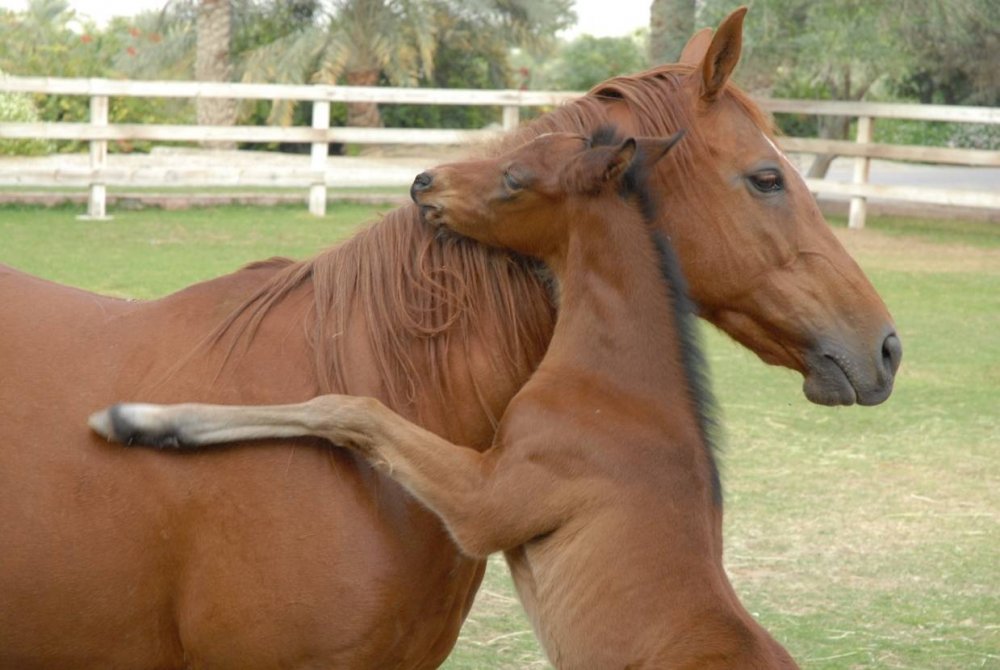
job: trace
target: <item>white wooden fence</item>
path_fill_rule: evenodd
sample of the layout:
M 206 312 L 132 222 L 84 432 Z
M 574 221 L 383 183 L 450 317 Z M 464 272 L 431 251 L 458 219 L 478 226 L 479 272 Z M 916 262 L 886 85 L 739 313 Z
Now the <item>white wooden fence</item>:
M 107 185 L 130 185 L 129 174 L 117 174 L 107 167 L 107 141 L 130 140 L 207 142 L 211 141 L 311 143 L 311 161 L 309 170 L 283 170 L 281 184 L 309 185 L 309 210 L 318 216 L 325 213 L 327 190 L 327 149 L 330 142 L 369 144 L 461 144 L 491 137 L 496 130 L 468 130 L 329 127 L 331 102 L 372 102 L 385 104 L 484 105 L 502 107 L 503 131 L 517 127 L 520 107 L 557 105 L 581 95 L 569 92 L 328 86 L 324 85 L 294 86 L 289 85 L 10 77 L 0 77 L 0 91 L 55 95 L 78 95 L 90 97 L 90 123 L 0 123 L 0 138 L 90 141 L 90 164 L 85 170 L 17 174 L 18 183 L 88 183 L 90 190 L 89 217 L 105 218 Z M 872 142 L 874 119 L 885 118 L 1000 124 L 1000 108 L 769 99 L 758 101 L 768 111 L 856 117 L 858 130 L 856 142 L 782 137 L 779 145 L 788 152 L 825 153 L 856 157 L 852 183 L 823 180 L 806 180 L 814 193 L 851 196 L 850 226 L 863 228 L 868 197 L 927 203 L 1000 209 L 1000 192 L 982 191 L 869 184 L 870 162 L 873 158 L 943 164 L 1000 167 L 1000 152 L 878 144 Z M 312 127 L 208 126 L 108 123 L 108 98 L 119 97 L 193 98 L 206 97 L 239 99 L 312 101 Z M 170 171 L 171 186 L 203 186 L 213 184 L 211 171 L 196 167 Z M 264 166 L 240 173 L 240 185 L 275 185 L 275 171 Z
M 1000 152 L 996 151 L 883 144 L 872 142 L 875 119 L 882 118 L 993 124 L 1000 124 L 1000 108 L 831 101 L 785 100 L 758 100 L 766 110 L 780 112 L 855 117 L 858 121 L 856 141 L 782 137 L 778 143 L 786 152 L 821 153 L 855 157 L 852 183 L 846 183 L 827 180 L 807 179 L 807 183 L 812 192 L 850 196 L 849 227 L 864 228 L 868 197 L 919 203 L 1000 209 L 1000 188 L 984 192 L 961 189 L 929 188 L 924 186 L 878 185 L 869 183 L 870 162 L 873 158 L 938 164 L 989 167 L 1000 167 Z

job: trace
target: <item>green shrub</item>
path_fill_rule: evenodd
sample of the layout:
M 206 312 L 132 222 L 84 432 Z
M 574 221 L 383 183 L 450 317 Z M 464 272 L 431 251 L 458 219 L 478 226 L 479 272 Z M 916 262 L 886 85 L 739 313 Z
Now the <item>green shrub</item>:
M 997 151 L 1000 150 L 1000 125 L 994 124 L 964 124 L 949 124 L 953 129 L 949 140 L 950 145 L 957 147 Z
M 901 119 L 877 119 L 874 125 L 874 142 L 903 145 L 915 145 L 933 147 L 949 147 L 969 149 L 996 150 L 1000 149 L 1000 125 L 939 122 Z
M 39 122 L 39 114 L 30 97 L 26 94 L 10 93 L 0 93 L 0 122 Z M 0 155 L 38 155 L 51 153 L 54 147 L 52 142 L 46 140 L 32 139 L 2 139 L 0 143 Z
M 932 122 L 917 120 L 880 118 L 875 120 L 873 136 L 875 142 L 900 145 L 915 145 L 933 147 L 941 147 L 948 146 L 951 133 L 951 125 L 943 122 Z

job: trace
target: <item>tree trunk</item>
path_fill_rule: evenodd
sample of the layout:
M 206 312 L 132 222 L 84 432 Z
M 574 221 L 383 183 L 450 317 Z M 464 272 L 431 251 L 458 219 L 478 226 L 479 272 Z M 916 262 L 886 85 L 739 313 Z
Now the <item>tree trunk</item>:
M 858 101 L 862 100 L 874 81 L 864 81 L 859 85 L 855 85 L 850 67 L 846 65 L 840 74 L 840 80 L 829 76 L 826 81 L 833 100 L 849 100 Z M 823 139 L 832 139 L 843 140 L 847 139 L 850 128 L 850 117 L 819 116 L 819 137 Z M 836 155 L 821 154 L 816 156 L 807 173 L 807 178 L 824 179 Z
M 696 0 L 652 0 L 650 11 L 650 32 L 649 37 L 650 63 L 654 65 L 677 62 L 684 46 L 694 31 L 696 7 Z
M 347 103 L 347 125 L 359 127 L 382 127 L 383 123 L 376 103 Z M 378 83 L 379 69 L 368 69 L 345 72 L 345 77 L 348 85 L 355 86 L 373 86 Z
M 850 126 L 850 117 L 822 116 L 819 119 L 819 137 L 823 139 L 847 139 Z M 836 155 L 832 154 L 817 154 L 807 172 L 807 178 L 821 179 L 825 177 Z
M 231 59 L 231 36 L 232 8 L 230 0 L 201 0 L 198 7 L 197 20 L 197 38 L 195 72 L 196 80 L 204 81 L 227 82 L 231 80 L 233 69 Z M 198 125 L 215 125 L 230 126 L 235 124 L 237 112 L 236 101 L 231 99 L 205 98 L 198 98 L 196 104 Z M 235 142 L 204 142 L 203 147 L 235 149 Z

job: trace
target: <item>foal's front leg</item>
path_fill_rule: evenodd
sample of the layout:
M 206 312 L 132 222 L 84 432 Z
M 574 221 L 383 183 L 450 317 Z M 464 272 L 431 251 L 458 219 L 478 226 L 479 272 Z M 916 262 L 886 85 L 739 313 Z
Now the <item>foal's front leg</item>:
M 269 406 L 230 406 L 195 404 L 165 405 L 133 404 L 117 405 L 90 417 L 91 428 L 109 439 L 130 444 L 186 449 L 211 444 L 256 439 L 310 436 L 320 437 L 363 454 L 374 466 L 396 480 L 442 519 L 461 550 L 472 557 L 480 557 L 522 544 L 556 528 L 562 511 L 571 508 L 543 466 L 517 458 L 500 444 L 483 453 L 454 444 L 401 417 L 376 399 L 341 395 L 325 395 L 300 404 Z

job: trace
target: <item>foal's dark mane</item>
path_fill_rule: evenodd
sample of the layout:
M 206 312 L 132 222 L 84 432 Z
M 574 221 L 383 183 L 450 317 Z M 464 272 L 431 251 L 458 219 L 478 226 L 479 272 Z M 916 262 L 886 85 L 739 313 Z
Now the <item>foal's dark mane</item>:
M 660 271 L 666 287 L 679 349 L 681 365 L 690 401 L 710 463 L 713 498 L 718 505 L 722 503 L 721 481 L 715 457 L 716 445 L 716 405 L 711 389 L 708 367 L 700 340 L 697 319 L 697 308 L 690 296 L 680 263 L 668 238 L 654 226 L 659 216 L 659 200 L 649 184 L 653 176 L 650 163 L 639 153 L 623 176 L 621 195 L 636 202 L 646 224 L 646 231 L 658 255 Z M 614 126 L 601 126 L 591 136 L 591 146 L 618 145 L 624 139 Z M 685 138 L 673 147 L 672 152 L 684 144 Z
M 408 205 L 391 212 L 351 239 L 308 260 L 288 264 L 232 312 L 210 337 L 210 341 L 227 347 L 227 361 L 239 346 L 247 346 L 270 309 L 296 290 L 305 289 L 313 292 L 313 308 L 309 317 L 316 372 L 321 392 L 352 392 L 341 371 L 346 353 L 342 337 L 353 314 L 363 314 L 368 324 L 368 343 L 383 382 L 385 399 L 398 409 L 414 405 L 418 395 L 446 398 L 450 389 L 446 362 L 457 355 L 470 358 L 469 341 L 487 342 L 495 374 L 523 381 L 545 353 L 554 322 L 554 306 L 535 262 L 451 236 L 441 238 L 423 223 L 416 208 Z M 486 150 L 495 154 L 509 150 L 547 132 L 572 132 L 587 135 L 608 122 L 608 102 L 620 101 L 626 105 L 636 127 L 625 129 L 630 135 L 666 136 L 683 127 L 689 132 L 665 161 L 678 161 L 681 170 L 690 174 L 692 156 L 705 144 L 679 91 L 692 66 L 675 64 L 609 80 L 586 95 L 501 138 Z M 764 132 L 770 134 L 771 124 L 743 92 L 728 85 L 723 95 L 737 103 Z

